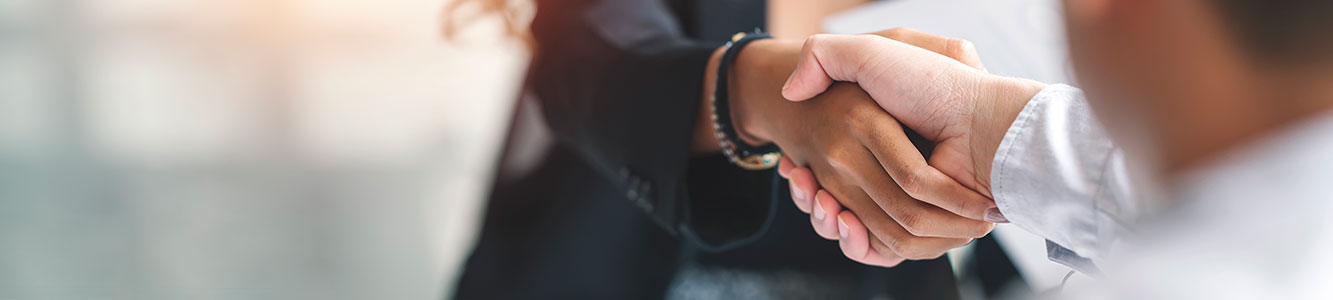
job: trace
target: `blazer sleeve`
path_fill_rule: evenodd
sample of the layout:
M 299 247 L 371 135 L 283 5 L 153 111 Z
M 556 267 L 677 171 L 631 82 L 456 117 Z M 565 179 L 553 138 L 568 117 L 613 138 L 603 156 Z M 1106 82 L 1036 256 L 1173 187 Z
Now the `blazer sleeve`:
M 773 184 L 775 176 L 773 171 L 748 171 L 732 166 L 718 155 L 691 158 L 690 148 L 693 126 L 698 111 L 705 67 L 713 51 L 723 43 L 693 40 L 683 34 L 677 18 L 664 2 L 657 0 L 541 0 L 531 27 L 536 47 L 526 87 L 539 99 L 544 116 L 559 143 L 573 150 L 609 181 L 624 191 L 625 199 L 639 207 L 666 230 L 710 249 L 721 249 L 740 244 L 762 233 L 774 210 Z

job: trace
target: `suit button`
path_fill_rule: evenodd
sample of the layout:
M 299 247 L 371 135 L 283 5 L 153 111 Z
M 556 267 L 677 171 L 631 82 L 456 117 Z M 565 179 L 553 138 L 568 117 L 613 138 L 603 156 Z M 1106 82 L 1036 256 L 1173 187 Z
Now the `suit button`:
M 646 182 L 645 182 L 640 185 L 637 188 L 638 193 L 645 196 L 645 197 L 650 196 L 651 196 L 652 192 L 652 188 L 650 184 Z
M 643 182 L 637 177 L 632 176 L 628 179 L 626 190 L 628 199 L 633 200 L 637 199 L 640 194 L 640 187 Z
M 637 203 L 640 208 L 644 210 L 650 211 L 653 209 L 653 205 L 646 199 L 648 198 L 637 198 Z
M 653 206 L 652 202 L 653 198 L 652 189 L 651 185 L 647 182 L 643 182 L 642 184 L 637 187 L 636 191 L 639 196 L 637 200 L 642 208 L 646 210 L 652 210 Z

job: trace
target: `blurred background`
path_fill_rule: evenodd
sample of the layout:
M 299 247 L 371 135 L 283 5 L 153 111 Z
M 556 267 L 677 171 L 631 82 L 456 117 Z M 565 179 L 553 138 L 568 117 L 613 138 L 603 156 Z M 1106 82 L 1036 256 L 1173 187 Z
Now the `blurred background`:
M 469 16 L 480 7 L 463 6 L 457 15 L 444 13 L 453 0 L 0 0 L 0 299 L 437 299 L 450 294 L 460 265 L 474 244 L 485 200 L 530 54 L 525 42 L 509 36 L 499 15 L 483 15 L 465 25 L 454 39 L 445 39 L 442 26 L 452 16 Z M 857 33 L 902 26 L 973 40 L 993 73 L 1070 83 L 1055 0 L 902 0 L 871 3 L 828 19 L 823 26 L 830 32 Z M 1040 289 L 1057 285 L 1069 270 L 1046 260 L 1040 237 L 1002 225 L 996 235 L 1030 284 Z M 531 16 L 531 3 L 513 0 L 520 20 Z M 950 257 L 965 257 L 969 250 L 962 248 Z
M 473 240 L 481 206 L 528 54 L 522 42 L 504 38 L 498 19 L 482 18 L 449 42 L 441 35 L 442 9 L 452 0 L 0 0 L 0 299 L 432 299 L 448 293 L 457 267 Z

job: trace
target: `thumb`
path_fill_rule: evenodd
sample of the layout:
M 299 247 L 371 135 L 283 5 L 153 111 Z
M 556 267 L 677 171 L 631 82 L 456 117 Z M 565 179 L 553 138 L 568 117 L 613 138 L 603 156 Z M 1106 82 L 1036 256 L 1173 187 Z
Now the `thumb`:
M 783 98 L 793 101 L 801 101 L 809 99 L 823 92 L 835 81 L 854 81 L 856 70 L 865 58 L 855 54 L 856 48 L 865 46 L 858 43 L 857 37 L 844 35 L 817 34 L 807 39 L 804 44 L 794 70 L 784 85 L 782 91 Z
M 782 97 L 792 101 L 801 101 L 809 99 L 825 91 L 833 82 L 821 64 L 815 48 L 823 44 L 817 41 L 820 35 L 816 35 L 807 39 L 803 46 L 794 70 L 782 87 Z

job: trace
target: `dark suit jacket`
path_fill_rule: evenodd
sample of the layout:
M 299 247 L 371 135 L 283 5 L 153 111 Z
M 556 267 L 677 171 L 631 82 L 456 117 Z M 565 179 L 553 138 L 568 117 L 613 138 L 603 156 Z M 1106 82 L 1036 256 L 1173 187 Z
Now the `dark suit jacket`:
M 518 176 L 499 176 L 493 187 L 481 236 L 458 284 L 456 297 L 466 299 L 552 298 L 635 299 L 662 298 L 683 267 L 699 270 L 744 270 L 764 274 L 777 272 L 829 283 L 801 290 L 810 296 L 839 298 L 889 295 L 896 299 L 955 299 L 957 294 L 947 260 L 910 262 L 891 270 L 860 265 L 843 258 L 836 243 L 815 236 L 806 217 L 791 205 L 785 182 L 772 171 L 746 171 L 731 165 L 719 155 L 692 158 L 689 150 L 705 66 L 710 54 L 735 32 L 752 30 L 763 25 L 764 7 L 762 0 L 539 0 L 532 30 L 537 45 L 525 86 L 525 101 L 534 101 L 555 143 L 543 151 L 533 170 Z M 525 145 L 518 140 L 529 127 L 513 127 L 503 161 L 512 162 Z

